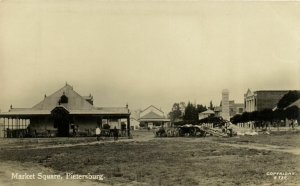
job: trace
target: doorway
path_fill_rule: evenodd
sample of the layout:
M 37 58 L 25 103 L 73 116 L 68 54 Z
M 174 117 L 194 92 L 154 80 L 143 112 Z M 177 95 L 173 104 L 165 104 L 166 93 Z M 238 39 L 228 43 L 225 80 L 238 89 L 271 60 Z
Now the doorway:
M 70 120 L 69 111 L 65 108 L 61 106 L 54 108 L 51 112 L 51 114 L 53 118 L 54 124 L 54 128 L 57 128 L 57 136 L 60 137 L 69 137 L 69 128 Z

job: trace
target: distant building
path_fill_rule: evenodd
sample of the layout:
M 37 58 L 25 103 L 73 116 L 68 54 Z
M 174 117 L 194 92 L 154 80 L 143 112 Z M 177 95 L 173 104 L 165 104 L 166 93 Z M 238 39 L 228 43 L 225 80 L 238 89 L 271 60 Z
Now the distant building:
M 222 99 L 219 106 L 214 107 L 214 112 L 216 117 L 221 117 L 224 119 L 229 121 L 231 117 L 235 116 L 237 114 L 242 114 L 244 111 L 244 104 L 242 103 L 235 103 L 235 101 L 233 100 L 229 100 L 229 90 L 225 89 L 222 92 Z
M 168 126 L 170 123 L 170 119 L 166 118 L 163 111 L 152 105 L 150 105 L 150 106 L 140 112 L 140 119 L 139 117 L 140 126 L 144 126 L 145 128 L 149 128 L 151 129 L 160 126 Z
M 199 120 L 206 118 L 210 116 L 214 116 L 215 114 L 215 112 L 211 110 L 206 110 L 206 111 L 199 113 Z
M 221 117 L 221 114 L 222 110 L 221 106 L 215 106 L 214 108 L 215 116 L 217 117 Z
M 72 135 L 72 130 L 76 129 L 77 133 L 85 136 L 89 136 L 93 135 L 97 126 L 101 127 L 105 124 L 109 124 L 111 128 L 116 126 L 119 130 L 121 127 L 121 123 L 125 124 L 128 136 L 130 135 L 130 112 L 127 106 L 125 107 L 96 107 L 93 103 L 93 95 L 86 96 L 82 96 L 73 90 L 72 86 L 66 84 L 66 85 L 49 96 L 45 95 L 42 101 L 30 108 L 15 108 L 11 107 L 9 111 L 0 113 L 0 118 L 2 118 L 6 130 L 11 131 L 9 137 L 17 137 L 23 133 L 25 129 L 30 130 L 30 132 L 33 136 L 38 137 L 56 136 L 65 137 Z
M 237 114 L 242 114 L 244 111 L 244 104 L 242 103 L 235 103 L 235 101 L 234 100 L 230 100 L 229 103 L 229 114 L 230 118 L 236 115 Z M 215 116 L 220 117 L 222 112 L 222 107 L 223 106 L 218 106 L 214 108 Z M 222 105 L 222 101 L 221 104 Z
M 244 111 L 244 104 L 242 103 L 236 103 L 234 102 L 236 101 L 233 100 L 229 101 L 229 107 L 230 117 L 232 117 L 236 115 L 237 114 L 242 114 Z
M 261 111 L 265 109 L 272 109 L 276 107 L 278 102 L 289 90 L 260 90 L 252 92 L 249 88 L 245 94 L 244 93 L 244 98 L 245 112 Z
M 140 123 L 137 119 L 130 117 L 130 124 L 131 130 L 136 130 L 140 128 Z

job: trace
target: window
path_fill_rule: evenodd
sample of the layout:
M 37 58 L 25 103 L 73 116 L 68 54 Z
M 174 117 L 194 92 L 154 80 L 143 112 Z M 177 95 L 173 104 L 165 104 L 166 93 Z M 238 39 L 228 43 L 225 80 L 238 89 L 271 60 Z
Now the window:
M 65 94 L 64 92 L 63 94 L 60 98 L 59 102 L 59 106 L 61 103 L 68 103 L 68 98 Z

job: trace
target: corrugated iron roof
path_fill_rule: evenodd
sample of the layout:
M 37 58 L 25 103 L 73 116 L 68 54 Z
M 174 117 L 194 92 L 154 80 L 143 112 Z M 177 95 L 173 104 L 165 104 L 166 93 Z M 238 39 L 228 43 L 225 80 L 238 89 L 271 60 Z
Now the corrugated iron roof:
M 124 107 L 97 107 L 96 109 L 86 110 L 70 110 L 70 114 L 130 114 L 130 112 L 128 108 Z
M 29 115 L 46 115 L 50 114 L 53 109 L 57 107 L 63 107 L 68 110 L 72 114 L 100 114 L 98 115 L 105 114 L 130 114 L 129 108 L 125 107 L 96 107 L 89 103 L 85 98 L 77 93 L 72 89 L 74 88 L 67 84 L 60 89 L 49 96 L 44 98 L 43 100 L 31 108 L 11 108 L 8 112 L 4 112 L 0 113 L 0 116 L 13 116 L 24 115 L 22 116 Z M 63 103 L 59 105 L 59 100 L 63 94 L 68 97 L 68 103 Z M 87 96 L 90 97 L 92 96 Z
M 11 112 L 2 112 L 1 111 L 0 116 L 11 116 L 26 115 L 44 115 L 51 114 L 51 111 L 49 110 L 41 110 L 25 109 L 27 110 L 23 110 Z
M 130 114 L 129 109 L 127 108 L 121 108 L 123 107 L 117 108 L 117 107 L 115 108 L 111 108 L 105 109 L 107 108 L 97 109 L 91 109 L 79 110 L 72 110 L 66 109 L 68 110 L 70 114 L 96 114 L 94 115 L 100 114 L 98 115 L 107 114 L 113 114 L 111 115 L 118 114 L 126 114 L 124 115 Z M 25 115 L 29 116 L 30 115 L 49 115 L 51 114 L 51 110 L 43 110 L 25 109 L 27 110 L 23 110 L 12 112 L 4 112 L 0 113 L 0 116 L 10 116 Z
M 142 118 L 138 120 L 141 121 L 149 121 L 149 122 L 153 121 L 151 122 L 156 121 L 163 121 L 167 122 L 171 120 L 170 119 L 164 118 L 160 118 L 162 119 L 156 118 L 151 119 L 147 118 L 149 119 L 145 118 L 144 119 Z
M 203 112 L 200 113 L 203 114 L 214 114 L 215 112 L 211 110 L 207 110 Z
M 17 112 L 27 110 L 31 110 L 31 108 L 12 108 L 8 111 L 11 112 Z
M 68 97 L 68 103 L 64 106 L 70 110 L 79 109 L 92 109 L 94 108 L 92 104 L 91 104 L 85 99 L 75 91 L 72 89 L 74 88 L 67 84 L 65 86 L 60 89 L 49 96 L 45 97 L 41 102 L 32 107 L 33 109 L 38 110 L 51 110 L 60 104 L 58 103 L 60 99 L 63 94 Z
M 152 111 L 148 113 L 140 118 L 141 119 L 163 119 L 166 118 L 157 114 Z
M 153 108 L 161 112 L 161 113 L 165 113 L 160 109 L 159 109 L 153 105 L 148 106 L 146 109 L 145 109 L 140 112 L 143 112 L 152 107 Z

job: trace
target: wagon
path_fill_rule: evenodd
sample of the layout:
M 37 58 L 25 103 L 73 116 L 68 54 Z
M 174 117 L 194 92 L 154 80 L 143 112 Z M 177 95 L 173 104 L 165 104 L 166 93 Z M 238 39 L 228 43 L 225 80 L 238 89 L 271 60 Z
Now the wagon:
M 208 134 L 207 133 L 202 127 L 195 125 L 188 124 L 184 125 L 180 127 L 179 128 L 179 136 L 187 136 L 200 137 L 204 137 Z

